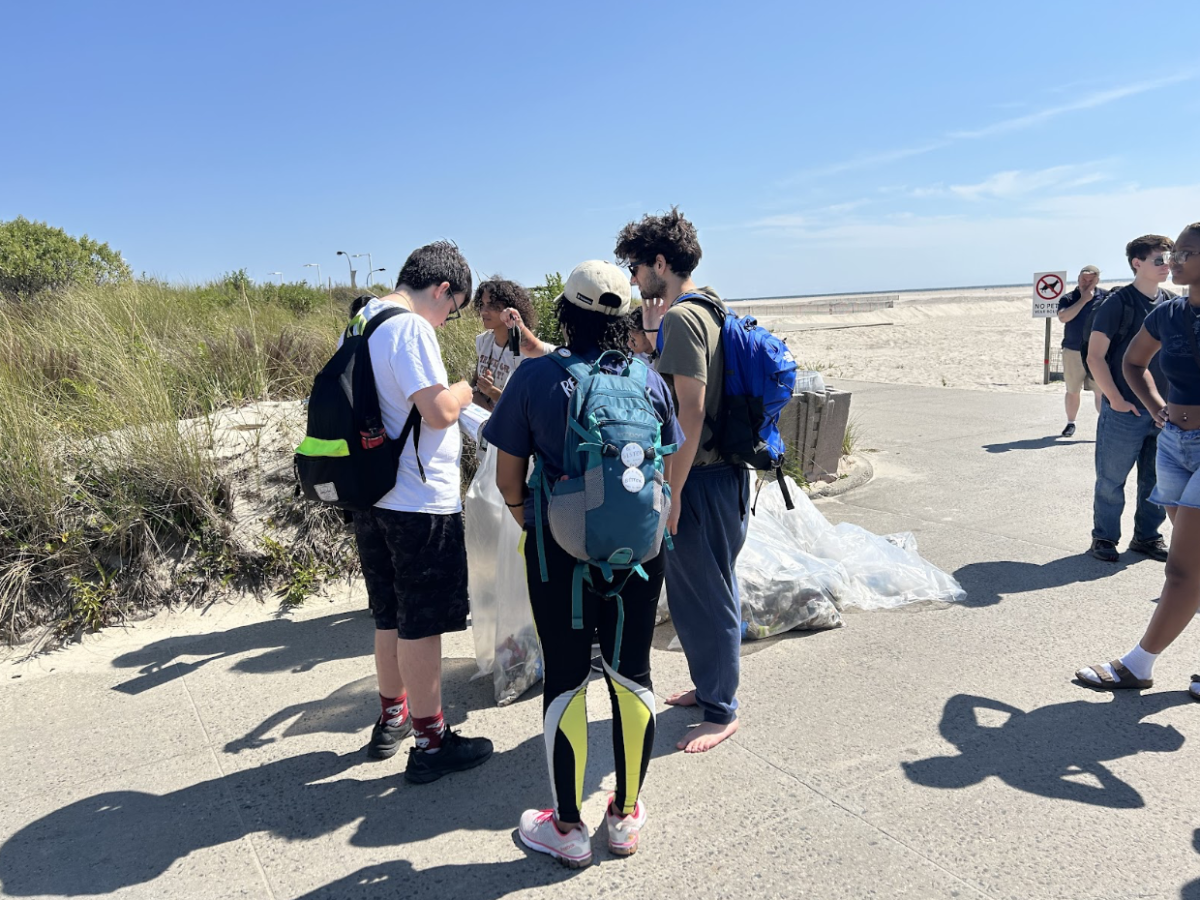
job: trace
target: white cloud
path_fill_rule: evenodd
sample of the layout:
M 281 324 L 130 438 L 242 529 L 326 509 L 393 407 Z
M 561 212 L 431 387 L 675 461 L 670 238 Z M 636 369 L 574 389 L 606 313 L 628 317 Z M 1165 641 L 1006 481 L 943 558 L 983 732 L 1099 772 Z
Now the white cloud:
M 949 191 L 952 195 L 968 200 L 978 200 L 982 198 L 1012 199 L 1053 188 L 1058 191 L 1084 186 L 1106 180 L 1109 176 L 1097 170 L 1094 164 L 1058 166 L 1034 171 L 1009 170 L 996 173 L 976 184 L 950 186 Z M 919 196 L 914 192 L 911 196 Z
M 854 170 L 870 168 L 929 153 L 960 141 L 973 140 L 1033 127 L 1072 112 L 1097 108 L 1119 100 L 1195 79 L 1198 73 L 1194 70 L 1184 70 L 1168 76 L 1092 93 L 1069 103 L 1061 104 L 1023 115 L 1006 119 L 978 128 L 950 132 L 934 140 L 914 146 L 883 151 L 801 171 L 783 180 L 781 186 L 786 187 L 817 178 Z
M 1189 80 L 1196 76 L 1196 72 L 1180 72 L 1167 77 L 1149 80 L 1090 94 L 1072 102 L 1047 108 L 1024 115 L 1000 121 L 977 129 L 952 132 L 947 136 L 954 139 L 975 139 L 1032 127 L 1067 113 L 1099 107 L 1126 98 Z

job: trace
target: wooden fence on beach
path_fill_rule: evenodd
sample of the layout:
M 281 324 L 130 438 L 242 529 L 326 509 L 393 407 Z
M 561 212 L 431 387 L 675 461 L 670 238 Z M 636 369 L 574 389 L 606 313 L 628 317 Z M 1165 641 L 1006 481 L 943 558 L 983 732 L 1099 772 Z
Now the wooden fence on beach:
M 899 298 L 899 294 L 838 297 L 803 299 L 754 299 L 729 301 L 730 307 L 741 315 L 765 316 L 798 315 L 837 315 L 872 311 L 894 307 Z

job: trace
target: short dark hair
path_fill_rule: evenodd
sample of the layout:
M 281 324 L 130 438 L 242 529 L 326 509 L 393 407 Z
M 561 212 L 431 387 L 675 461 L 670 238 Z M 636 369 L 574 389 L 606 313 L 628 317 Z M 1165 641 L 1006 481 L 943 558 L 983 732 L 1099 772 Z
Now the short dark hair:
M 1132 265 L 1134 259 L 1144 260 L 1155 250 L 1170 251 L 1174 245 L 1173 240 L 1163 235 L 1147 234 L 1134 239 L 1127 244 L 1126 249 L 1127 260 L 1132 271 L 1136 271 Z
M 452 242 L 443 240 L 431 243 L 418 248 L 411 253 L 400 270 L 396 284 L 397 289 L 403 286 L 418 291 L 447 282 L 454 294 L 462 293 L 469 296 L 472 289 L 472 275 L 469 265 L 456 245 Z
M 481 283 L 476 290 L 472 305 L 477 313 L 482 310 L 485 293 L 495 302 L 500 304 L 505 308 L 511 307 L 517 310 L 526 326 L 531 330 L 536 330 L 538 317 L 527 289 L 514 281 L 502 279 L 491 279 Z
M 573 350 L 597 349 L 601 351 L 616 350 L 628 354 L 628 342 L 633 329 L 628 315 L 609 315 L 588 310 L 571 303 L 563 296 L 558 299 L 555 308 L 555 315 L 564 333 L 567 347 Z
M 662 255 L 671 271 L 678 276 L 687 277 L 698 267 L 702 254 L 694 224 L 686 219 L 676 206 L 672 206 L 670 212 L 654 216 L 647 214 L 638 222 L 630 222 L 618 233 L 615 255 L 623 264 L 654 263 L 658 254 Z

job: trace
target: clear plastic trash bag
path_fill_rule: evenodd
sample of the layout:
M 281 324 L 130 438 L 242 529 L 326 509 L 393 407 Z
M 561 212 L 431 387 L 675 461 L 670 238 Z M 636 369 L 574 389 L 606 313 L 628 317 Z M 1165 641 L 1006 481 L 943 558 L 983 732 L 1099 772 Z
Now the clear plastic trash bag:
M 528 597 L 524 559 L 519 549 L 523 532 L 507 509 L 495 481 L 497 453 L 491 451 L 481 453 L 478 469 L 464 498 L 464 515 L 472 625 L 478 671 L 474 678 L 493 675 L 495 700 L 500 707 L 512 702 L 542 678 L 541 658 Z

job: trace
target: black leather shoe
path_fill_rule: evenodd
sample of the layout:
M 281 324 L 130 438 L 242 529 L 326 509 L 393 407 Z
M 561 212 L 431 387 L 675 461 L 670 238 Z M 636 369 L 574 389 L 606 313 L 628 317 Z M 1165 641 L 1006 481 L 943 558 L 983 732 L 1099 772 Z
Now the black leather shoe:
M 1114 542 L 1106 540 L 1094 539 L 1089 551 L 1090 555 L 1097 559 L 1108 562 L 1117 562 L 1120 558 Z
M 1168 555 L 1168 548 L 1163 538 L 1160 537 L 1150 541 L 1139 541 L 1135 540 L 1130 542 L 1128 549 L 1146 556 L 1157 561 L 1166 562 Z
M 1075 434 L 1076 430 L 1076 424 L 1070 421 L 1066 426 L 1061 433 L 1061 436 L 1066 437 L 1071 437 Z

